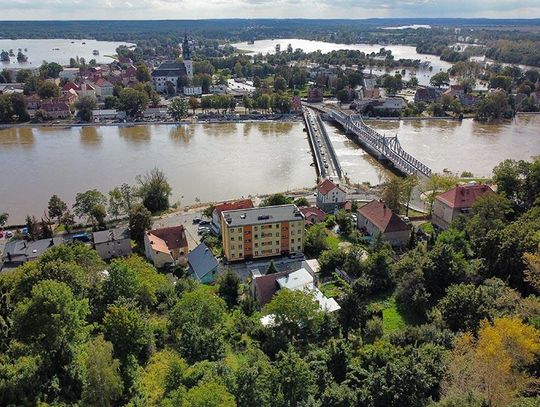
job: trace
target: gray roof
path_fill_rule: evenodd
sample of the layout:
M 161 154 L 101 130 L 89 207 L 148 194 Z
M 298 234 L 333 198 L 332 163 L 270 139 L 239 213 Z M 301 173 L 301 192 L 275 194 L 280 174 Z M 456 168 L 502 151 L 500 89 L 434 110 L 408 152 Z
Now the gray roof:
M 126 239 L 130 239 L 130 233 L 128 228 L 118 228 L 112 229 L 102 231 L 94 232 L 93 237 L 94 244 L 98 244 L 118 240 Z
M 17 240 L 11 241 L 6 244 L 3 256 L 6 261 L 11 257 L 12 261 L 27 261 L 35 259 L 41 255 L 50 247 L 64 243 L 64 239 L 60 237 L 56 237 L 51 239 L 43 239 L 35 241 Z
M 175 76 L 179 76 L 186 75 L 187 72 L 184 63 L 168 62 L 164 62 L 156 69 L 151 73 L 152 77 Z
M 188 262 L 191 270 L 196 276 L 200 280 L 206 275 L 214 270 L 218 266 L 218 262 L 212 253 L 212 251 L 203 243 L 201 243 L 193 250 L 188 254 Z
M 286 205 L 283 205 L 243 209 L 228 211 L 223 211 L 222 216 L 230 227 L 258 224 L 262 224 L 277 223 L 287 221 L 291 221 L 304 220 L 304 215 L 299 210 L 296 205 L 290 204 Z

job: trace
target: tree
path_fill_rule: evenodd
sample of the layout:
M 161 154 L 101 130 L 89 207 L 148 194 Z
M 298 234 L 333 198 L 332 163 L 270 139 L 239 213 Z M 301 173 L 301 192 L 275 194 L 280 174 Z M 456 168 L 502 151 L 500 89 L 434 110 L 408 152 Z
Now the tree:
M 41 361 L 41 373 L 32 385 L 43 390 L 40 396 L 70 399 L 77 391 L 78 385 L 77 372 L 72 368 L 77 350 L 87 337 L 90 328 L 85 319 L 89 313 L 88 299 L 79 300 L 75 298 L 70 288 L 65 284 L 57 281 L 45 280 L 34 285 L 31 291 L 31 296 L 19 303 L 13 314 L 13 338 L 27 346 L 27 350 L 32 350 Z
M 308 228 L 305 235 L 304 248 L 305 253 L 309 256 L 318 257 L 323 251 L 328 249 L 329 247 L 327 240 L 327 236 L 326 229 L 324 223 L 319 223 Z
M 314 330 L 322 315 L 318 304 L 314 299 L 313 294 L 300 291 L 284 289 L 277 292 L 269 303 L 265 305 L 263 312 L 266 315 L 271 315 L 273 321 L 271 329 L 275 331 L 285 338 L 291 341 L 304 338 Z
M 122 203 L 123 209 L 123 211 L 127 213 L 131 211 L 132 205 L 134 204 L 136 199 L 134 189 L 133 187 L 126 183 L 124 183 L 120 186 L 120 190 L 122 195 L 123 205 Z
M 223 300 L 207 291 L 203 286 L 190 292 L 183 294 L 170 313 L 170 323 L 171 333 L 177 348 L 186 359 L 192 362 L 206 359 L 211 360 L 217 360 L 224 354 L 223 325 L 226 305 Z
M 94 97 L 90 96 L 83 96 L 76 102 L 75 106 L 77 110 L 77 116 L 82 120 L 86 122 L 90 122 L 93 118 L 93 111 L 96 107 L 96 101 Z
M 527 265 L 527 269 L 525 272 L 525 281 L 531 285 L 537 292 L 540 292 L 540 243 L 536 252 L 537 253 L 524 253 L 524 260 Z
M 383 191 L 382 199 L 387 207 L 396 213 L 400 213 L 401 207 L 401 199 L 403 194 L 402 187 L 402 183 L 400 178 L 396 177 L 390 177 Z
M 113 358 L 113 347 L 111 343 L 104 340 L 103 336 L 99 335 L 84 346 L 84 365 L 85 369 L 84 373 L 82 395 L 81 394 L 82 401 L 86 406 L 105 407 L 110 407 L 114 401 L 119 399 L 122 394 L 123 386 L 119 369 L 120 365 L 118 360 Z
M 443 86 L 448 86 L 450 82 L 449 74 L 446 72 L 439 72 L 435 74 L 430 78 L 430 84 L 435 87 L 439 88 Z
M 236 407 L 236 403 L 233 396 L 228 392 L 226 387 L 222 384 L 214 382 L 202 382 L 188 391 L 185 396 L 185 404 L 182 405 L 197 407 L 209 407 L 213 406 L 226 407 Z
M 287 89 L 287 82 L 284 78 L 280 76 L 276 76 L 274 79 L 274 90 L 275 92 L 284 91 Z
M 307 362 L 300 357 L 294 350 L 291 345 L 287 350 L 279 353 L 276 363 L 276 368 L 278 372 L 276 381 L 286 403 L 285 405 L 293 407 L 300 406 L 302 402 L 307 400 L 309 396 L 315 393 L 316 389 L 314 376 Z
M 513 113 L 512 109 L 508 101 L 508 94 L 503 90 L 491 92 L 478 102 L 476 114 L 475 118 L 478 120 L 485 121 L 495 119 L 508 118 L 512 117 Z
M 402 79 L 401 75 L 398 74 L 394 76 L 390 75 L 385 75 L 383 82 L 383 86 L 389 94 L 395 94 L 400 90 L 402 89 L 403 85 Z
M 103 329 L 106 339 L 113 343 L 115 356 L 124 364 L 128 361 L 129 357 L 133 356 L 141 363 L 146 360 L 147 350 L 152 342 L 152 332 L 149 324 L 147 320 L 136 307 L 129 303 L 123 304 L 120 303 L 109 307 L 103 319 Z
M 139 245 L 143 245 L 145 231 L 150 229 L 152 225 L 152 221 L 151 212 L 142 204 L 135 204 L 129 212 L 129 227 L 132 239 L 136 241 Z
M 272 195 L 262 200 L 259 206 L 261 207 L 270 206 L 283 205 L 292 203 L 292 199 L 280 193 L 279 193 Z
M 119 110 L 126 112 L 128 116 L 132 117 L 136 116 L 140 114 L 145 110 L 148 105 L 148 95 L 144 92 L 139 91 L 135 89 L 130 88 L 126 88 L 120 92 L 118 106 Z
M 190 97 L 189 100 L 189 105 L 192 110 L 194 115 L 196 113 L 196 109 L 200 108 L 200 102 L 198 98 L 194 97 Z
M 124 202 L 122 193 L 121 188 L 117 187 L 108 192 L 109 198 L 109 205 L 108 203 L 109 212 L 115 220 L 123 213 L 124 206 Z
M 100 210 L 94 210 L 98 206 L 102 206 L 106 205 L 107 201 L 105 196 L 98 190 L 94 189 L 81 193 L 77 193 L 73 207 L 75 214 L 80 217 L 87 217 L 93 225 L 99 220 L 93 215 L 100 215 Z
M 152 79 L 148 67 L 142 63 L 136 66 L 136 79 L 140 82 L 150 82 Z
M 137 181 L 139 185 L 138 191 L 138 195 L 142 198 L 142 202 L 145 207 L 153 213 L 165 210 L 169 208 L 169 198 L 172 190 L 164 173 L 156 167 L 148 172 L 143 176 L 137 176 Z
M 25 97 L 19 93 L 15 93 L 10 96 L 11 105 L 13 110 L 13 114 L 17 116 L 19 121 L 28 121 L 30 118 L 26 106 L 26 102 Z
M 44 81 L 39 87 L 37 92 L 40 97 L 44 99 L 51 98 L 59 97 L 60 95 L 60 89 L 56 83 L 48 81 Z
M 178 121 L 184 117 L 187 116 L 189 107 L 188 103 L 185 98 L 177 97 L 172 100 L 167 109 L 168 113 L 177 121 Z
M 44 62 L 39 68 L 40 72 L 40 76 L 44 78 L 54 78 L 52 79 L 58 78 L 61 71 L 63 71 L 63 67 L 57 63 L 53 62 L 49 63 L 48 62 Z
M 443 385 L 445 395 L 450 396 L 456 394 L 480 394 L 487 405 L 496 407 L 508 405 L 523 390 L 534 381 L 526 370 L 527 366 L 532 363 L 540 352 L 540 333 L 534 328 L 525 324 L 517 318 L 497 318 L 492 323 L 485 321 L 481 324 L 476 340 L 470 332 L 459 337 L 450 355 L 448 366 L 449 370 L 448 378 Z
M 9 214 L 5 212 L 0 212 L 0 228 L 4 227 L 6 224 L 9 217 Z
M 421 189 L 427 202 L 429 206 L 429 212 L 431 213 L 433 206 L 434 201 L 436 196 L 441 192 L 445 191 L 456 185 L 458 181 L 456 177 L 450 174 L 432 174 L 427 183 L 422 185 Z
M 229 270 L 221 276 L 219 280 L 219 287 L 218 292 L 220 296 L 226 303 L 229 308 L 235 307 L 238 303 L 240 281 L 236 274 Z
M 106 229 L 106 226 L 105 219 L 107 215 L 106 209 L 105 205 L 101 204 L 98 204 L 93 206 L 90 212 L 90 215 L 92 219 L 96 222 L 99 229 L 102 230 Z
M 11 101 L 11 99 L 9 95 L 0 95 L 0 122 L 3 123 L 7 123 L 12 121 L 14 113 L 13 108 Z
M 55 194 L 49 199 L 48 206 L 48 214 L 50 218 L 56 218 L 58 223 L 59 223 L 64 214 L 67 210 L 67 204 L 60 198 Z

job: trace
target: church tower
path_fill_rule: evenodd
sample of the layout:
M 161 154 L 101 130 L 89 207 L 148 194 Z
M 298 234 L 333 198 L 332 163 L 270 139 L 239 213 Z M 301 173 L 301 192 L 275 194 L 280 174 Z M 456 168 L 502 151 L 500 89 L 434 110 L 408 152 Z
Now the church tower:
M 191 57 L 191 51 L 190 51 L 188 39 L 186 33 L 182 46 L 182 50 L 183 62 L 186 69 L 186 73 L 189 79 L 192 80 L 193 78 L 193 67 Z

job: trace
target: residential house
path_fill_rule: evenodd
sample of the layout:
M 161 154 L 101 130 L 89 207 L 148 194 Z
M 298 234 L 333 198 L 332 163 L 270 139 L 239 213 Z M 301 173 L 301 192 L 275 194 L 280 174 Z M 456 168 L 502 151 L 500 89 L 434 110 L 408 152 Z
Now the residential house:
M 95 88 L 92 84 L 88 83 L 81 83 L 83 84 L 79 85 L 79 90 L 77 90 L 79 97 L 83 97 L 88 96 L 96 98 L 96 92 Z
M 35 260 L 51 247 L 63 244 L 64 242 L 63 238 L 59 237 L 44 239 L 34 241 L 18 240 L 11 241 L 6 243 L 2 257 L 3 263 L 7 265 L 19 265 L 31 260 Z
M 95 81 L 94 85 L 96 96 L 101 99 L 105 99 L 106 97 L 113 96 L 113 92 L 114 88 L 113 84 L 111 83 L 107 80 L 103 78 L 100 78 Z
M 378 103 L 373 105 L 374 112 L 398 112 L 405 108 L 407 105 L 404 99 L 400 97 L 390 97 L 383 99 Z
M 30 110 L 36 110 L 41 108 L 42 100 L 37 94 L 32 94 L 26 98 L 27 109 Z
M 201 96 L 203 92 L 202 91 L 202 87 L 200 86 L 186 86 L 184 87 L 183 88 L 183 94 L 186 96 Z
M 308 90 L 307 101 L 310 103 L 318 103 L 323 101 L 324 94 L 324 90 L 322 88 L 318 87 L 313 87 Z
M 380 200 L 374 200 L 358 209 L 357 222 L 357 228 L 366 233 L 373 239 L 380 235 L 383 241 L 389 242 L 392 246 L 401 246 L 407 244 L 409 240 L 411 231 L 409 226 L 398 216 Z
M 305 218 L 305 222 L 306 226 L 307 226 L 319 223 L 324 222 L 326 215 L 327 214 L 317 207 L 300 207 L 299 209 L 303 214 Z
M 191 276 L 198 280 L 200 283 L 209 284 L 213 283 L 218 273 L 218 262 L 210 249 L 203 243 L 200 243 L 195 249 L 190 252 L 187 257 L 189 269 L 188 272 Z
M 221 212 L 221 228 L 224 256 L 227 261 L 238 261 L 299 253 L 303 252 L 304 242 L 304 216 L 294 204 L 283 205 L 226 211 Z
M 70 81 L 64 84 L 61 90 L 62 94 L 64 95 L 71 91 L 80 92 L 81 88 L 80 87 L 77 83 Z
M 218 84 L 216 85 L 210 85 L 209 89 L 209 93 L 214 94 L 226 94 L 228 89 L 228 87 L 224 84 Z
M 69 81 L 73 81 L 78 77 L 80 70 L 81 69 L 77 68 L 64 67 L 62 71 L 59 74 L 59 78 L 62 79 L 66 79 Z
M 485 184 L 481 184 L 472 183 L 457 186 L 448 191 L 442 193 L 435 197 L 433 205 L 432 223 L 439 228 L 444 230 L 449 228 L 452 222 L 460 216 L 464 215 L 469 216 L 472 212 L 472 207 L 474 203 L 479 197 L 489 195 L 495 194 L 491 187 Z
M 245 199 L 237 201 L 226 202 L 215 205 L 212 214 L 212 219 L 211 226 L 213 230 L 216 234 L 221 234 L 221 214 L 223 211 L 227 211 L 243 209 L 249 209 L 254 207 L 252 199 Z
M 50 119 L 61 119 L 69 117 L 71 115 L 70 106 L 68 102 L 64 100 L 58 99 L 49 99 L 43 101 L 40 108 L 46 112 L 46 117 Z
M 106 260 L 117 257 L 127 256 L 132 253 L 130 233 L 128 228 L 117 228 L 103 231 L 94 232 L 93 235 L 94 248 L 103 259 Z
M 272 300 L 273 297 L 279 290 L 286 289 L 294 291 L 301 291 L 312 294 L 314 299 L 318 302 L 321 310 L 325 312 L 333 312 L 337 311 L 341 308 L 335 299 L 324 296 L 317 286 L 315 276 L 303 267 L 297 270 L 280 272 L 272 274 L 262 275 L 256 270 L 254 270 L 250 287 L 252 295 L 259 305 L 263 306 Z M 260 320 L 265 325 L 271 325 L 273 321 L 272 315 L 267 315 Z
M 330 179 L 326 179 L 317 185 L 316 195 L 316 203 L 317 207 L 327 213 L 333 213 L 340 209 L 343 206 L 347 199 L 347 194 L 345 190 L 331 180 Z
M 436 102 L 441 98 L 442 91 L 439 89 L 431 87 L 426 88 L 418 88 L 415 94 L 414 98 L 414 102 L 419 103 L 417 102 L 432 103 Z
M 461 95 L 465 94 L 465 89 L 463 85 L 450 85 L 450 87 L 445 91 L 444 91 L 443 95 L 448 95 L 455 98 L 455 97 L 459 97 Z
M 150 260 L 156 267 L 160 268 L 178 264 L 183 265 L 187 265 L 188 244 L 185 230 L 183 225 L 146 231 L 144 239 L 145 253 L 148 260 Z
M 380 90 L 378 86 L 377 87 L 376 79 L 374 78 L 364 78 L 360 95 L 361 95 L 360 99 L 375 99 L 380 98 Z

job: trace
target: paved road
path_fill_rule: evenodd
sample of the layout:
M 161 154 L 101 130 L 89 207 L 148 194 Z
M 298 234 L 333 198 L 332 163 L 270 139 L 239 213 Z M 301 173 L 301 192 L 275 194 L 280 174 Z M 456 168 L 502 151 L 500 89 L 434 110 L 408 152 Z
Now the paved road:
M 323 161 L 323 166 L 325 167 L 328 177 L 337 180 L 339 179 L 338 172 L 335 167 L 329 151 L 329 147 L 317 120 L 317 113 L 312 109 L 306 109 L 306 115 L 311 124 L 314 131 L 314 135 L 315 141 L 313 148 L 317 149 L 322 157 Z

